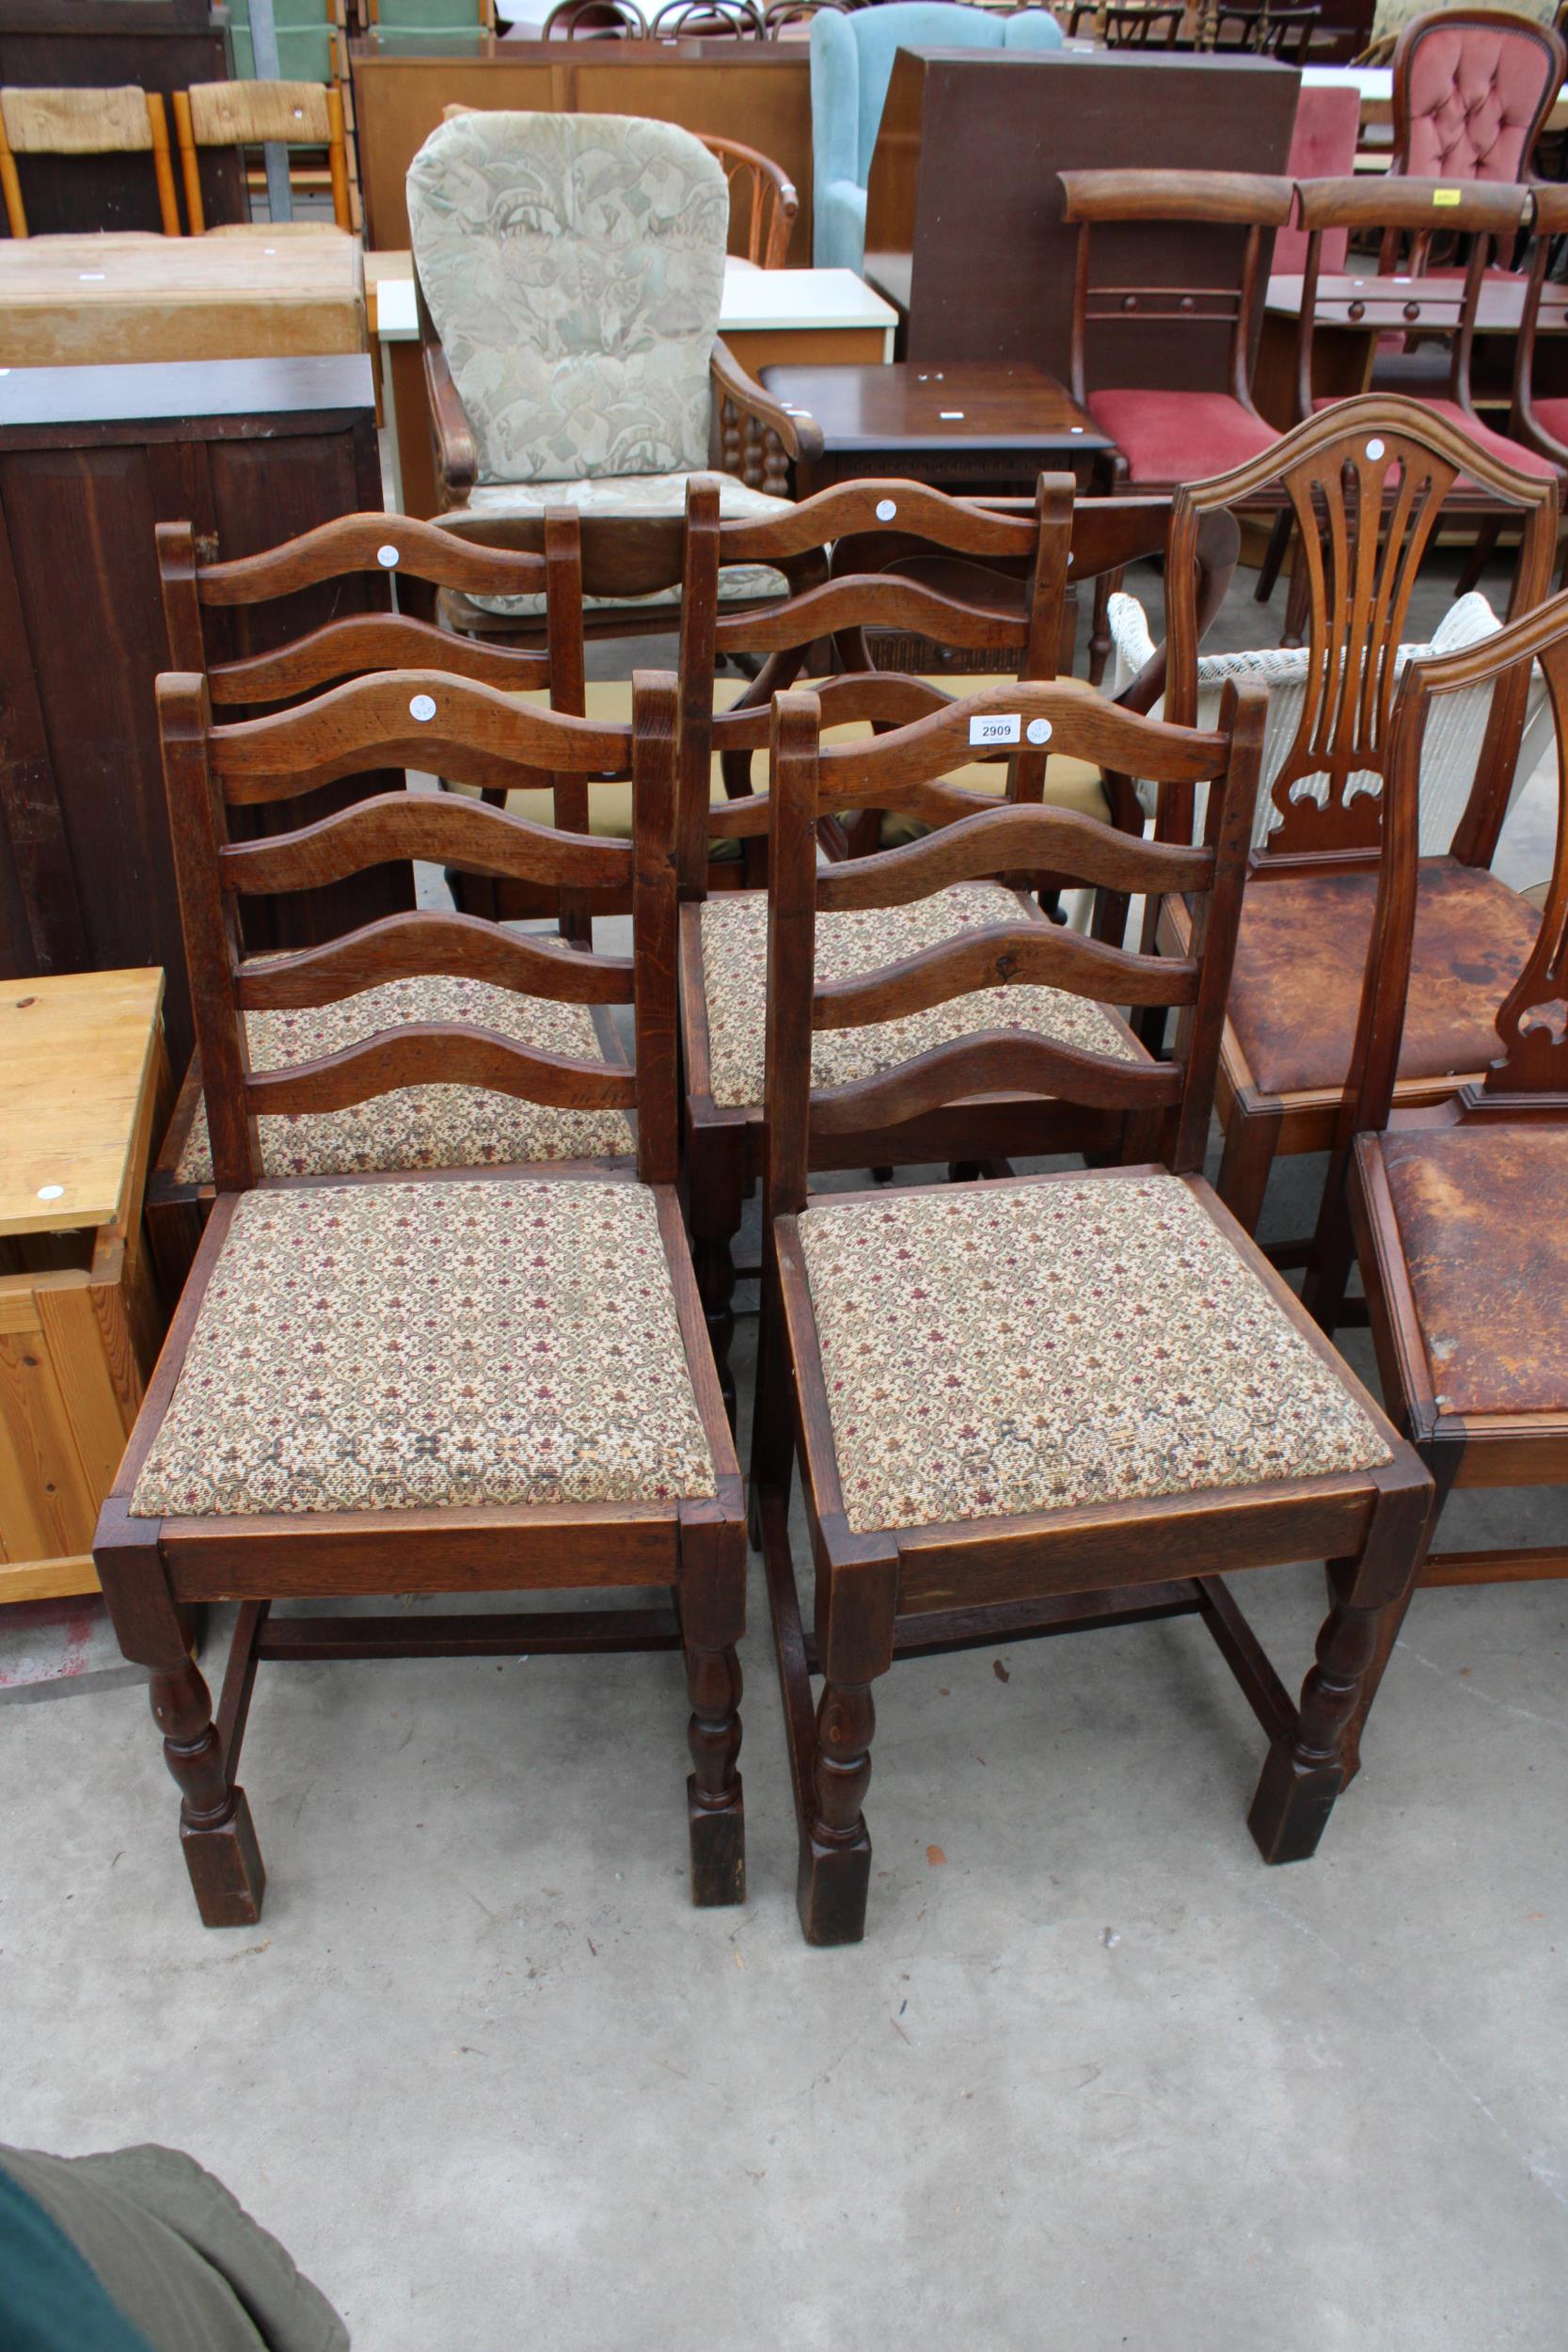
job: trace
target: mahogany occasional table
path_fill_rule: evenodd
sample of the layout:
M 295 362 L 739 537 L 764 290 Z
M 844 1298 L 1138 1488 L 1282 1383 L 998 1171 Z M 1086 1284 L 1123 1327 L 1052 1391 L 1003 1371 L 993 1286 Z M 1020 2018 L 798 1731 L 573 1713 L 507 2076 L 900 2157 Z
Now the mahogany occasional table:
M 1086 488 L 1095 457 L 1114 446 L 1057 379 L 1027 363 L 968 361 L 764 368 L 760 379 L 779 401 L 808 411 L 823 429 L 822 457 L 796 469 L 798 498 L 843 480 L 882 476 L 919 480 L 958 495 L 1030 495 L 1041 470 L 1072 471 Z

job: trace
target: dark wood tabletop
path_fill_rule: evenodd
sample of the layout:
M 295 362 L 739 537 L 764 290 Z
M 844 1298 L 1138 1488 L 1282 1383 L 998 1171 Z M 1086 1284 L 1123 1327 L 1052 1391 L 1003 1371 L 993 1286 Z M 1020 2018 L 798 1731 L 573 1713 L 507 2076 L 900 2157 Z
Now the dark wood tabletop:
M 777 400 L 808 411 L 822 428 L 826 451 L 1011 450 L 1085 456 L 1113 446 L 1056 378 L 1024 362 L 958 362 L 771 367 L 762 370 L 762 380 Z

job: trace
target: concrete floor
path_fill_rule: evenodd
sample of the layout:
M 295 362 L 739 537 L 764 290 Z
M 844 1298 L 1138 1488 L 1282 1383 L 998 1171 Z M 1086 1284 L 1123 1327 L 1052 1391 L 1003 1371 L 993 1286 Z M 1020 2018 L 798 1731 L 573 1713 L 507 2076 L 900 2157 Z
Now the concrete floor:
M 1567 1586 L 1421 1595 L 1368 1733 L 1365 1768 L 1312 1864 L 1269 1872 L 1243 1827 L 1261 1737 L 1203 1630 L 1189 1621 L 906 1664 L 882 1686 L 868 1817 L 876 1851 L 868 1939 L 858 1950 L 808 1951 L 794 1918 L 794 1835 L 761 1577 L 746 1651 L 750 1899 L 740 1911 L 695 1914 L 685 1904 L 684 1692 L 671 1658 L 267 1668 L 260 1684 L 243 1770 L 272 1877 L 259 1931 L 210 1933 L 198 1925 L 175 1836 L 175 1798 L 140 1692 L 120 1686 L 0 1710 L 0 2138 L 72 2153 L 150 2137 L 186 2148 L 222 2175 L 342 2309 L 361 2351 L 819 2352 L 847 2345 L 970 2352 L 1557 2352 L 1568 2335 L 1568 1878 L 1564 1861 Z M 1318 1569 L 1246 1579 L 1243 1598 L 1292 1685 L 1306 1667 L 1323 1600 Z M 1561 1536 L 1557 1497 L 1457 1499 L 1452 1541 Z M 1277 1183 L 1268 1225 L 1299 1231 L 1312 1168 Z

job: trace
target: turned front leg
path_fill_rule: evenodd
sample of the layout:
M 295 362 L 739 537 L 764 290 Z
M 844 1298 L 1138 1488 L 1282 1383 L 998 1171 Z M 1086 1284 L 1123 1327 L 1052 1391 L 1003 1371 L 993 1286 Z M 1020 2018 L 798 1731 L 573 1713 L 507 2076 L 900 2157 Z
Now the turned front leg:
M 693 1903 L 705 1907 L 740 1902 L 745 1897 L 744 1820 L 742 1784 L 737 1766 L 742 1739 L 739 1707 L 744 1682 L 735 1648 L 706 1651 L 687 1648 L 686 1672 L 691 1708 L 688 1729 L 688 1745 L 693 1768 L 688 1781 Z
M 869 1538 L 863 1557 L 819 1570 L 817 1588 L 817 1646 L 825 1679 L 816 1712 L 815 1747 L 802 1822 L 798 1900 L 804 1933 L 812 1944 L 835 1946 L 863 1938 L 872 1851 L 863 1810 L 870 1784 L 876 1720 L 872 1683 L 891 1666 L 897 1597 L 896 1550 L 876 1553 L 870 1549 L 882 1538 Z
M 181 1793 L 181 1842 L 201 1917 L 206 1926 L 251 1926 L 260 1919 L 265 1876 L 245 1792 L 230 1782 L 208 1687 L 194 1661 L 182 1653 L 179 1665 L 153 1668 L 150 1687 L 150 1710 L 163 1735 L 165 1759 Z

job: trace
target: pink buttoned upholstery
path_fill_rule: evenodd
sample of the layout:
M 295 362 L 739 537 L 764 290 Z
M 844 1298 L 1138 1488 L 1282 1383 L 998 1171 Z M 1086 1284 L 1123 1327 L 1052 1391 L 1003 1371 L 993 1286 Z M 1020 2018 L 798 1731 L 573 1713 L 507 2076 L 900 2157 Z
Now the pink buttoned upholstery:
M 1323 88 L 1304 86 L 1299 93 L 1285 176 L 1295 182 L 1348 175 L 1354 171 L 1358 137 L 1360 107 L 1359 92 L 1353 88 Z M 1286 228 L 1275 231 L 1271 270 L 1274 275 L 1296 275 L 1305 270 L 1308 238 L 1305 230 Z M 1320 268 L 1329 275 L 1344 271 L 1349 231 L 1341 229 L 1324 234 Z
M 1529 135 L 1555 72 L 1552 51 L 1538 28 L 1517 30 L 1429 20 L 1406 53 L 1407 141 L 1399 167 L 1408 176 L 1508 183 L 1527 176 Z

